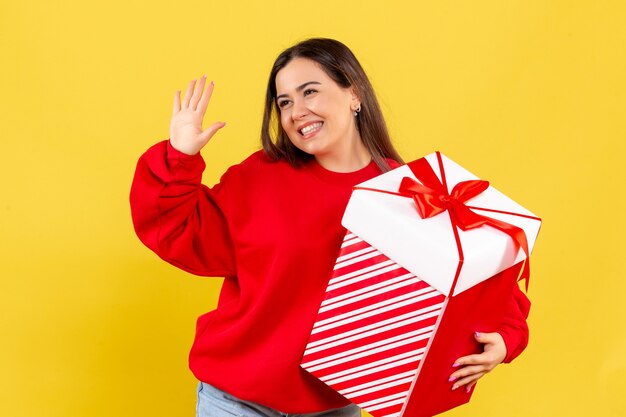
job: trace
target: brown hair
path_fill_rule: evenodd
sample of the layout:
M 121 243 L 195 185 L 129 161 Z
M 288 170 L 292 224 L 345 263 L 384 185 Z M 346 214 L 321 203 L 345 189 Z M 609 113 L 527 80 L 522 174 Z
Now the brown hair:
M 339 41 L 326 38 L 313 38 L 301 42 L 283 51 L 275 61 L 270 74 L 267 87 L 263 120 L 261 134 L 261 140 L 265 153 L 274 160 L 285 159 L 294 166 L 298 166 L 304 161 L 314 157 L 293 145 L 282 128 L 279 118 L 280 111 L 276 102 L 276 86 L 275 82 L 277 73 L 295 58 L 306 58 L 314 61 L 320 65 L 330 78 L 343 88 L 353 87 L 361 102 L 361 110 L 355 120 L 363 143 L 380 169 L 385 172 L 390 169 L 385 158 L 389 158 L 399 163 L 404 163 L 391 142 L 386 125 L 372 86 L 359 62 L 349 48 Z

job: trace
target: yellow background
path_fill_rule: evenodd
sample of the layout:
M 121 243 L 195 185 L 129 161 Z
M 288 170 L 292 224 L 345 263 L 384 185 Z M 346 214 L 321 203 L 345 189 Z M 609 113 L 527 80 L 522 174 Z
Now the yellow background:
M 335 37 L 351 47 L 372 79 L 397 146 L 407 161 L 439 149 L 543 218 L 544 222 L 532 261 L 530 346 L 514 364 L 500 366 L 481 381 L 471 403 L 446 414 L 450 416 L 626 416 L 626 276 L 624 267 L 626 192 L 623 182 L 626 130 L 626 8 L 622 1 L 531 0 L 382 2 L 189 1 L 162 2 L 144 1 L 40 1 L 3 2 L 0 8 L 1 75 L 0 80 L 1 155 L 0 172 L 0 416 L 190 416 L 194 414 L 196 382 L 186 366 L 197 315 L 214 308 L 222 280 L 190 276 L 164 263 L 140 244 L 132 229 L 127 196 L 137 157 L 151 144 L 167 138 L 173 93 L 204 73 L 217 84 L 206 121 L 224 120 L 228 123 L 203 152 L 208 163 L 204 181 L 212 185 L 224 170 L 257 149 L 265 84 L 273 58 L 285 47 L 311 36 Z

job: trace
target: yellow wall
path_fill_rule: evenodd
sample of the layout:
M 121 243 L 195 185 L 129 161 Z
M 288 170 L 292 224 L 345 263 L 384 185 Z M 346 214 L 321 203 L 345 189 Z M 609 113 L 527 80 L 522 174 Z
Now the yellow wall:
M 622 1 L 529 0 L 381 2 L 190 1 L 167 2 L 115 0 L 103 2 L 5 1 L 0 8 L 0 115 L 1 121 L 0 212 L 0 416 L 129 416 L 189 416 L 194 414 L 195 382 L 186 364 L 196 316 L 215 307 L 221 280 L 192 277 L 166 264 L 141 245 L 132 230 L 127 197 L 136 159 L 152 143 L 167 138 L 173 93 L 204 72 L 217 83 L 207 119 L 229 122 L 204 152 L 209 165 L 204 180 L 212 184 L 223 170 L 256 149 L 265 81 L 274 58 L 284 48 L 309 36 L 336 37 L 350 46 L 362 62 L 376 87 L 396 144 L 407 160 L 439 149 L 545 219 L 532 262 L 531 346 L 514 364 L 499 367 L 481 382 L 471 403 L 447 414 L 451 416 L 615 416 L 626 414 L 626 317 L 624 251 L 626 186 L 620 181 L 626 148 L 626 8 Z

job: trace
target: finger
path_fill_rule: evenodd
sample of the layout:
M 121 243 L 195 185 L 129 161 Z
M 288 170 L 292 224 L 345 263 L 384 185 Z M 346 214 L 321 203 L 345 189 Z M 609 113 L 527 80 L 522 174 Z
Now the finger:
M 183 109 L 187 109 L 189 106 L 190 101 L 194 88 L 194 87 L 196 80 L 192 80 L 189 84 L 184 97 L 182 107 Z
M 462 386 L 463 386 L 469 383 L 477 381 L 480 377 L 484 376 L 486 374 L 483 372 L 478 372 L 480 373 L 473 374 L 459 380 L 453 384 L 452 389 L 453 390 L 455 390 Z
M 206 78 L 205 74 L 200 79 L 195 89 L 190 101 L 190 107 L 192 110 L 196 110 L 199 101 L 201 96 L 202 96 L 206 79 Z
M 449 378 L 449 382 L 453 382 L 467 376 L 478 373 L 482 372 L 486 372 L 488 370 L 485 366 L 481 365 L 476 365 L 472 366 L 468 366 L 461 369 L 453 373 Z
M 472 366 L 480 366 L 487 370 L 491 370 L 501 362 L 499 358 L 491 352 L 484 352 L 486 353 L 469 356 L 468 358 L 467 356 L 462 369 Z
M 217 131 L 225 126 L 227 124 L 224 122 L 216 122 L 203 131 L 201 135 L 200 134 L 200 139 L 205 142 L 208 142 Z
M 469 393 L 476 384 L 477 382 L 477 380 L 467 383 L 465 388 L 467 393 Z
M 497 333 L 485 333 L 475 332 L 474 336 L 477 341 L 484 344 L 496 343 L 501 336 Z
M 203 115 L 204 115 L 208 106 L 214 87 L 214 83 L 215 82 L 211 81 L 208 86 L 206 90 L 203 94 L 200 101 L 198 109 L 203 117 Z
M 453 365 L 453 367 L 468 365 L 481 364 L 487 362 L 489 359 L 485 353 L 484 353 L 470 355 L 462 357 L 457 359 Z
M 180 111 L 181 110 L 180 95 L 181 91 L 179 90 L 178 89 L 175 93 L 174 98 L 173 111 L 173 115 Z

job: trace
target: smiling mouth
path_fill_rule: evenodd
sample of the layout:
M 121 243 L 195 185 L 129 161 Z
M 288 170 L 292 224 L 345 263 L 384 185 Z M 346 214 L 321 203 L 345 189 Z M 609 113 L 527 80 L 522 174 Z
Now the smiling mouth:
M 317 122 L 312 124 L 311 124 L 303 128 L 298 132 L 302 135 L 305 136 L 313 132 L 318 130 L 322 127 L 323 123 L 324 122 Z

